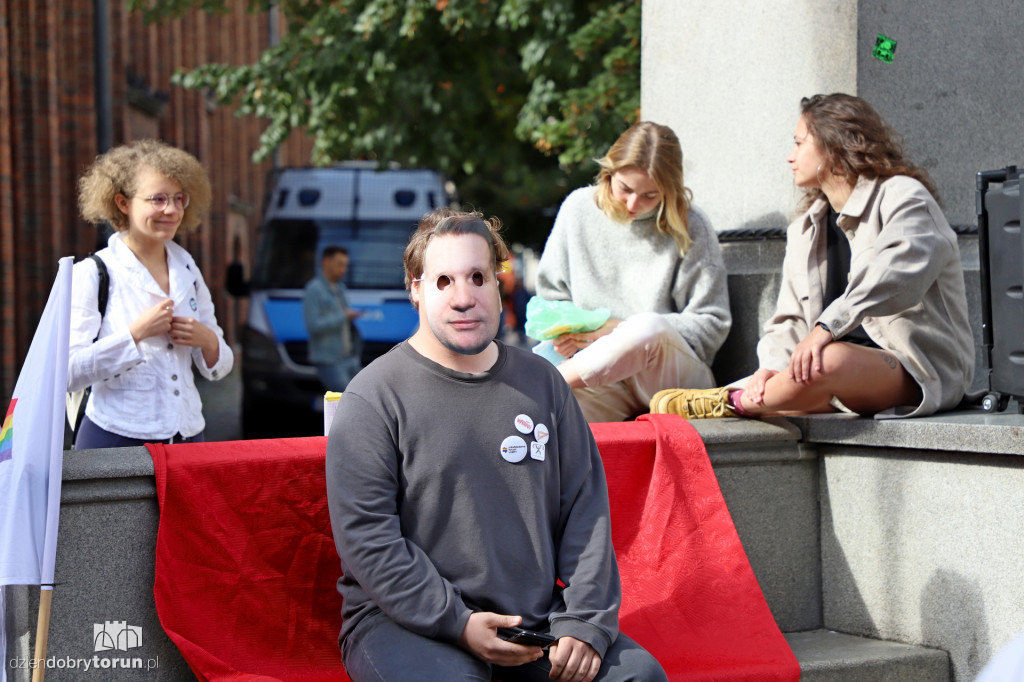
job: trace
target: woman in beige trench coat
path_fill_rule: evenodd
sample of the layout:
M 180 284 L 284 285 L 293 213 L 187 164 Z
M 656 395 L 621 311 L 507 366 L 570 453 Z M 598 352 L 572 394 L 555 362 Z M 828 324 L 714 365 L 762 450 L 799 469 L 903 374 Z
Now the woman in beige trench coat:
M 821 413 L 844 410 L 881 417 L 920 416 L 957 406 L 972 381 L 974 353 L 957 238 L 939 208 L 927 172 L 908 163 L 894 133 L 866 101 L 843 93 L 804 98 L 788 161 L 797 186 L 806 189 L 802 215 L 789 226 L 783 276 L 777 307 L 758 345 L 759 369 L 742 386 L 707 390 L 670 389 L 654 395 L 651 412 L 677 413 L 689 418 Z

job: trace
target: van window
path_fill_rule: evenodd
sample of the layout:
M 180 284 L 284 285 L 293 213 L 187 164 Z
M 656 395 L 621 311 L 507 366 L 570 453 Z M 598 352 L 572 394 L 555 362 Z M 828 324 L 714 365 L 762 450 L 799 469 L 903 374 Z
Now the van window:
M 273 289 L 289 289 L 302 288 L 314 275 L 319 265 L 320 254 L 326 246 L 335 245 L 346 246 L 350 255 L 350 266 L 344 282 L 351 289 L 404 289 L 403 252 L 416 224 L 404 221 L 360 221 L 316 219 L 274 219 L 266 225 L 253 277 L 255 287 Z

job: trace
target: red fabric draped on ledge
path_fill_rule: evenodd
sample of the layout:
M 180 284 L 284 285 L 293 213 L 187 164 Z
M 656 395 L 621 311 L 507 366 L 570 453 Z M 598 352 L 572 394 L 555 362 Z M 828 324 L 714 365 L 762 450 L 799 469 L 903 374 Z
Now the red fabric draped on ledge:
M 179 445 L 148 445 L 154 461 L 161 514 L 156 553 L 155 601 L 162 626 L 200 680 L 347 680 L 336 643 L 341 603 L 335 585 L 340 569 L 331 533 L 324 487 L 324 437 Z M 761 682 L 799 680 L 799 666 L 773 619 L 743 551 L 701 439 L 689 423 L 676 416 L 651 415 L 635 422 L 593 425 L 609 482 L 614 542 L 623 582 L 622 629 L 657 657 L 673 681 Z

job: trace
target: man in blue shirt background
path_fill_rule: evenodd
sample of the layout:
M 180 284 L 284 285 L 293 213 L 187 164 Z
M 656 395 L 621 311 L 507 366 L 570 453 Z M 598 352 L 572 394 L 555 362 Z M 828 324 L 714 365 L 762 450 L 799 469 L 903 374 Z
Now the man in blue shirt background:
M 306 284 L 303 296 L 303 315 L 309 335 L 308 353 L 310 362 L 315 365 L 321 380 L 327 390 L 343 391 L 351 379 L 361 368 L 361 340 L 353 321 L 360 313 L 349 306 L 346 288 L 343 281 L 349 265 L 349 254 L 347 248 L 340 246 L 328 246 L 322 252 L 320 273 Z

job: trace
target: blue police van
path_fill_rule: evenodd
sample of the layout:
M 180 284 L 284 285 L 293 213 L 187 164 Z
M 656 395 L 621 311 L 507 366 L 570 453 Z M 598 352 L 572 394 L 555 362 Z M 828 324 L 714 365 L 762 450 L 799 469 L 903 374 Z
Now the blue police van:
M 421 215 L 435 208 L 453 204 L 454 186 L 436 171 L 419 169 L 380 169 L 374 164 L 350 163 L 328 168 L 286 168 L 271 175 L 268 197 L 261 223 L 257 256 L 248 290 L 250 298 L 248 318 L 242 334 L 243 429 L 248 436 L 281 413 L 282 408 L 297 408 L 303 411 L 322 411 L 323 387 L 307 357 L 308 337 L 302 310 L 303 287 L 318 272 L 321 253 L 326 246 L 339 245 L 348 248 L 351 263 L 345 278 L 350 304 L 362 313 L 355 323 L 362 338 L 364 365 L 413 333 L 419 320 L 404 287 L 403 251 Z

